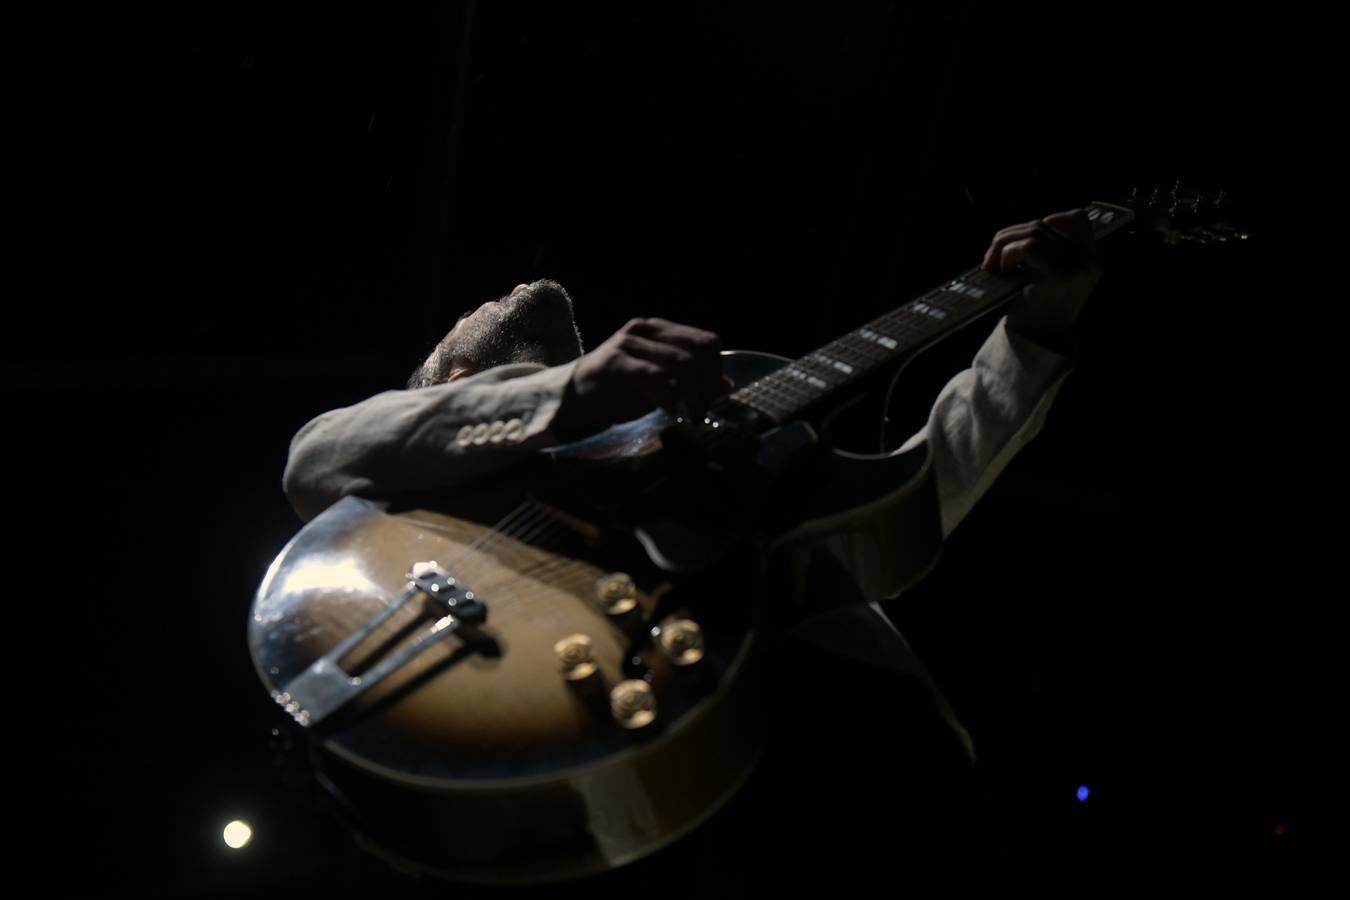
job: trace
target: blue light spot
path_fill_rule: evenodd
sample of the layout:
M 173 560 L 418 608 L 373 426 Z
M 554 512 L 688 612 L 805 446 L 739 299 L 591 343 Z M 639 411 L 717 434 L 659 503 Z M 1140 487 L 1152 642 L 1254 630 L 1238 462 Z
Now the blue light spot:
M 1086 802 L 1090 794 L 1089 788 L 1084 785 L 1078 787 L 1077 792 L 1077 799 L 1081 802 Z

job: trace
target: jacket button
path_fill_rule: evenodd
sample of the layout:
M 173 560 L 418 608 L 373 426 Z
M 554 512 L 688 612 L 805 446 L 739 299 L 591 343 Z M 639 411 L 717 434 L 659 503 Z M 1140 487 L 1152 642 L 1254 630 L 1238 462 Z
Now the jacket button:
M 471 434 L 472 443 L 476 445 L 481 445 L 486 443 L 488 439 L 488 426 L 484 423 L 480 423 L 473 426 Z
M 504 426 L 503 435 L 508 441 L 521 442 L 524 438 L 524 430 L 522 420 L 518 418 L 513 418 L 506 422 Z
M 491 423 L 488 430 L 488 440 L 492 443 L 500 443 L 503 439 L 504 423 L 498 420 Z
M 467 446 L 471 443 L 473 426 L 469 425 L 465 425 L 459 429 L 456 438 L 456 442 L 461 446 Z

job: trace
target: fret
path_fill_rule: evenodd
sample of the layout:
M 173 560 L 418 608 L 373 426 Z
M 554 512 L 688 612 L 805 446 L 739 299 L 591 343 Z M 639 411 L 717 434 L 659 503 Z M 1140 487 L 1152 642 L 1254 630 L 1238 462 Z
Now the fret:
M 770 399 L 786 400 L 794 399 L 785 374 L 781 371 L 774 373 L 762 380 L 762 392 Z
M 894 350 L 898 347 L 898 342 L 888 334 L 881 331 L 879 327 L 870 327 L 862 329 L 859 333 L 862 338 L 872 342 L 886 350 Z
M 888 359 L 889 355 L 878 345 L 865 341 L 851 334 L 843 338 L 839 339 L 827 346 L 826 351 L 833 355 L 860 368 L 866 368 Z
M 891 344 L 898 344 L 900 339 L 904 339 L 904 334 L 877 321 L 873 321 L 854 332 L 852 336 L 855 342 L 873 348 L 878 354 L 888 357 L 895 346 L 887 346 L 887 341 Z
M 821 378 L 797 367 L 789 367 L 783 371 L 783 382 L 787 386 L 787 393 L 794 401 L 803 402 L 809 402 L 816 399 L 831 386 Z
M 863 335 L 862 330 L 853 332 L 840 339 L 840 343 L 844 344 L 854 352 L 872 358 L 885 358 L 889 356 L 882 347 L 873 340 Z
M 791 412 L 780 409 L 779 404 L 762 395 L 751 395 L 738 392 L 732 395 L 733 400 L 775 420 L 780 421 L 785 418 L 785 413 Z
M 952 311 L 945 308 L 937 302 L 925 299 L 914 301 L 906 308 L 910 310 L 939 322 L 945 321 L 952 316 Z
M 850 377 L 855 373 L 864 374 L 880 364 L 885 362 L 885 358 L 880 357 L 876 354 L 866 354 L 837 342 L 826 348 L 825 353 L 852 371 L 842 373 Z
M 802 404 L 802 399 L 791 395 L 785 391 L 776 388 L 764 391 L 759 399 L 772 409 L 790 413 L 794 411 Z
M 1012 280 L 985 269 L 977 267 L 962 275 L 961 280 L 987 291 L 992 295 L 997 295 L 1005 293 L 1017 287 L 1016 282 Z
M 803 359 L 821 368 L 824 374 L 832 374 L 837 373 L 846 377 L 854 375 L 857 370 L 855 366 L 841 359 L 835 354 L 829 352 L 825 349 L 814 352 Z
M 774 422 L 782 422 L 787 416 L 784 412 L 777 409 L 772 405 L 766 402 L 756 400 L 744 399 L 737 399 L 738 402 Z
M 986 289 L 974 281 L 963 277 L 947 284 L 942 289 L 944 293 L 967 297 L 977 300 L 984 299 L 988 293 Z
M 900 331 L 903 335 L 902 345 L 917 343 L 942 330 L 938 323 L 922 318 L 917 314 L 904 308 L 895 310 L 883 317 L 884 325 Z
M 918 308 L 937 309 L 944 313 L 944 319 L 949 317 L 970 305 L 965 301 L 965 297 L 941 287 L 937 290 L 931 290 L 916 300 L 912 300 L 903 307 L 917 313 L 923 314 Z M 933 319 L 938 316 L 928 316 Z
M 987 270 L 977 267 L 963 274 L 948 285 L 961 285 L 962 289 L 957 293 L 976 300 L 993 302 L 1019 289 L 1020 285 L 1017 281 Z
M 770 397 L 782 403 L 793 404 L 808 402 L 814 398 L 806 393 L 803 389 L 805 377 L 796 377 L 793 367 L 774 373 L 762 380 L 765 393 Z
M 796 401 L 786 395 L 771 382 L 767 379 L 763 379 L 754 385 L 753 393 L 748 398 L 757 403 L 767 405 L 772 408 L 779 407 L 786 405 L 790 406 Z
M 915 328 L 912 320 L 904 316 L 902 307 L 892 310 L 869 323 L 869 327 L 883 333 L 903 344 L 914 336 L 919 329 Z
M 890 311 L 878 319 L 878 324 L 900 332 L 895 336 L 902 341 L 927 333 L 930 329 L 930 324 L 919 319 L 905 305 Z
M 805 384 L 820 390 L 828 389 L 831 385 L 800 362 L 789 366 L 780 371 L 781 377 L 800 384 Z

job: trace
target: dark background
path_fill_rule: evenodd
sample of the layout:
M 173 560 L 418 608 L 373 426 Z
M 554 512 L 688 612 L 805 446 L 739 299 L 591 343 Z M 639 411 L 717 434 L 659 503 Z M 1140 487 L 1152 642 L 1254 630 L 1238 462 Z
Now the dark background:
M 74 588 L 40 633 L 76 649 L 28 695 L 41 709 L 31 729 L 55 771 L 38 808 L 95 892 L 260 893 L 302 886 L 401 886 L 352 847 L 279 753 L 278 718 L 252 671 L 243 634 L 253 592 L 270 560 L 299 526 L 279 489 L 289 437 L 311 416 L 399 384 L 461 311 L 539 276 L 568 286 L 591 346 L 632 315 L 658 315 L 719 330 L 726 346 L 801 354 L 974 263 L 997 227 L 1177 179 L 1226 191 L 1250 242 L 1205 253 L 1126 240 L 1081 324 L 1081 360 L 1045 428 L 950 541 L 943 566 L 894 612 L 972 730 L 1009 838 L 1052 871 L 1063 853 L 1117 851 L 1143 869 L 1172 852 L 1212 846 L 1301 872 L 1345 841 L 1339 443 L 1343 398 L 1334 381 L 1345 320 L 1337 216 L 1344 185 L 1343 15 L 1323 9 L 1209 16 L 1133 6 L 1085 15 L 852 1 L 830 4 L 618 6 L 490 2 L 401 11 L 378 6 L 284 12 L 230 7 L 178 16 L 47 23 L 29 97 L 44 138 L 41 224 L 57 236 L 41 277 L 12 299 L 4 392 L 21 425 L 11 443 L 23 524 L 20 569 L 57 550 L 55 573 L 97 576 L 97 589 Z M 979 342 L 960 336 L 904 382 L 921 409 Z M 219 829 L 233 817 L 254 822 L 255 843 L 239 854 L 222 848 Z

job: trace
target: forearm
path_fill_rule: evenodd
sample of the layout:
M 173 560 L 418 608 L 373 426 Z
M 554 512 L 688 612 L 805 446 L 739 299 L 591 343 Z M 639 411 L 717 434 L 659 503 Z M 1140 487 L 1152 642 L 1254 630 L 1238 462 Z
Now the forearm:
M 309 520 L 343 496 L 387 497 L 406 492 L 449 488 L 509 465 L 554 440 L 549 430 L 574 365 L 568 365 L 512 377 L 510 367 L 438 386 L 408 391 L 387 391 L 355 405 L 325 413 L 305 425 L 292 440 L 283 482 L 286 494 L 301 519 Z

